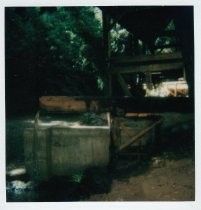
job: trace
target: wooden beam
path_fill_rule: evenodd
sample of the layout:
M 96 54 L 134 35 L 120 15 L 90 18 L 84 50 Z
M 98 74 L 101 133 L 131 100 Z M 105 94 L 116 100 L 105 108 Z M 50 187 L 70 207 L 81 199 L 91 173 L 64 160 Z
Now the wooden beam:
M 183 68 L 184 66 L 183 62 L 176 62 L 174 63 L 153 64 L 144 65 L 132 66 L 133 65 L 118 67 L 113 67 L 113 69 L 111 71 L 112 74 L 126 73 L 145 72 L 155 72 L 160 71 L 177 70 Z
M 178 48 L 178 45 L 176 44 L 167 44 L 165 45 L 156 45 L 155 44 L 154 49 L 160 49 L 163 48 L 161 49 L 168 48 Z
M 146 72 L 145 73 L 145 82 L 147 86 L 147 87 L 150 91 L 153 87 L 152 76 L 150 71 Z
M 194 101 L 192 98 L 180 97 L 174 98 L 176 97 L 168 97 L 164 98 L 156 97 L 105 97 L 75 96 L 71 97 L 63 96 L 44 96 L 39 99 L 40 103 L 39 104 L 42 110 L 57 112 L 66 112 L 73 111 L 77 110 L 78 112 L 87 111 L 97 111 L 95 110 L 108 111 L 115 110 L 117 107 L 121 109 L 125 110 L 126 113 L 131 113 L 135 112 L 140 113 L 152 113 L 165 112 L 169 111 L 170 112 L 174 111 L 181 112 L 194 112 Z
M 127 96 L 132 96 L 132 95 L 129 90 L 128 88 L 128 84 L 126 84 L 124 79 L 123 78 L 119 73 L 117 77 L 118 79 L 118 81 L 123 90 L 123 91 L 126 97 Z
M 86 101 L 81 99 L 77 99 L 73 97 L 63 96 L 43 96 L 39 98 L 39 102 L 40 108 L 41 108 L 48 111 L 63 111 L 71 113 L 80 113 L 90 111 L 94 111 L 94 112 L 98 111 L 98 102 L 94 100 L 89 101 L 91 102 L 86 102 Z
M 113 58 L 111 58 L 111 61 L 113 65 L 128 64 L 137 64 L 154 63 L 152 62 L 157 63 L 157 62 L 159 63 L 171 61 L 178 60 L 182 60 L 182 56 L 180 52 L 177 52 L 175 53 L 160 54 L 156 55 L 143 55 L 132 57 L 134 56 L 124 56 Z

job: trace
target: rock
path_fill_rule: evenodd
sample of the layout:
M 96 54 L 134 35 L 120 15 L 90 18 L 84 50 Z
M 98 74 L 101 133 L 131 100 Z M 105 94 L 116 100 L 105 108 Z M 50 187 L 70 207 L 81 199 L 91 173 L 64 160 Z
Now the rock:
M 166 166 L 165 165 L 165 159 L 163 159 L 159 157 L 153 157 L 151 161 L 151 166 L 154 168 L 158 168 Z
M 19 180 L 15 180 L 15 181 L 10 182 L 8 186 L 7 187 L 7 191 L 9 192 L 13 192 L 18 194 L 24 192 L 24 191 L 32 189 L 32 183 L 31 181 L 25 182 Z

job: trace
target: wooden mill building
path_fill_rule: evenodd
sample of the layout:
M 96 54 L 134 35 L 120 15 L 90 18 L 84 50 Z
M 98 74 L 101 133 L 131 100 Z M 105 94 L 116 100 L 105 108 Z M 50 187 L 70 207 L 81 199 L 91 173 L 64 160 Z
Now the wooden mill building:
M 110 7 L 100 7 L 103 13 L 103 36 L 105 55 L 104 77 L 107 83 L 105 93 L 108 96 L 115 96 L 115 83 L 121 89 L 122 95 L 131 97 L 134 96 L 142 96 L 131 89 L 130 84 L 133 82 L 128 79 L 135 75 L 135 77 L 141 75 L 148 89 L 153 88 L 154 79 L 159 75 L 168 78 L 172 77 L 176 79 L 183 78 L 181 79 L 187 81 L 189 91 L 187 95 L 192 102 L 194 95 L 194 36 L 193 13 L 193 7 L 189 6 L 114 6 Z M 111 32 L 116 24 L 120 24 L 122 28 L 125 28 L 129 33 L 126 53 L 116 56 L 111 53 Z M 160 40 L 166 40 L 161 43 Z M 172 96 L 178 96 L 176 93 Z M 136 84 L 131 84 L 135 86 Z

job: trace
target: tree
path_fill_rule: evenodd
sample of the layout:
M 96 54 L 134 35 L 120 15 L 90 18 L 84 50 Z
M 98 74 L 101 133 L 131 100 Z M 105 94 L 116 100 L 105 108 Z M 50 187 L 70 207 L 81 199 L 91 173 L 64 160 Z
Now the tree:
M 27 106 L 31 107 L 31 104 L 36 105 L 39 95 L 96 95 L 101 93 L 96 82 L 100 80 L 99 71 L 102 65 L 102 48 L 101 50 L 102 31 L 101 22 L 95 16 L 95 7 L 66 7 L 51 8 L 51 12 L 48 8 L 30 7 L 6 8 L 5 14 L 6 48 L 5 52 L 6 58 L 6 102 L 8 111 L 23 109 Z

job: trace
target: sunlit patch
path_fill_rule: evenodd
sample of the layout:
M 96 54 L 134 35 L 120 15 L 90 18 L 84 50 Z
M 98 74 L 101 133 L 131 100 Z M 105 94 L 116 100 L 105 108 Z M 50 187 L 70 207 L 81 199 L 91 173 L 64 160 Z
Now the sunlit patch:
M 11 170 L 8 172 L 7 173 L 7 174 L 12 177 L 13 176 L 17 176 L 22 175 L 26 173 L 26 169 L 24 168 L 18 168 Z
M 146 96 L 149 97 L 149 96 L 154 97 L 170 97 L 168 96 L 175 97 L 188 97 L 188 85 L 186 81 L 184 80 L 180 80 L 176 81 L 171 81 L 161 82 L 161 83 L 156 85 L 153 89 L 148 89 L 146 84 L 143 84 L 143 87 L 146 91 Z
M 34 120 L 26 120 L 23 122 L 33 124 L 34 122 Z
M 38 123 L 39 125 L 44 126 L 59 126 L 74 127 L 79 127 L 80 125 L 80 123 L 78 122 L 70 122 L 58 120 L 51 120 L 47 122 L 44 122 L 39 120 Z
M 15 180 L 11 182 L 10 182 L 8 186 L 7 185 L 7 190 L 8 192 L 12 192 L 16 194 L 20 194 L 27 190 L 30 190 L 32 187 L 32 183 L 31 181 L 25 182 L 19 180 Z

